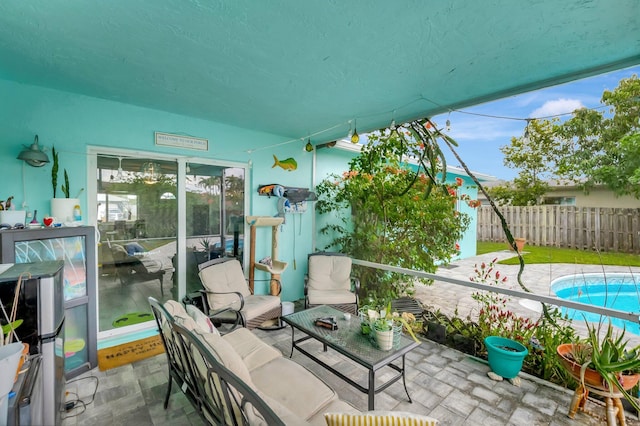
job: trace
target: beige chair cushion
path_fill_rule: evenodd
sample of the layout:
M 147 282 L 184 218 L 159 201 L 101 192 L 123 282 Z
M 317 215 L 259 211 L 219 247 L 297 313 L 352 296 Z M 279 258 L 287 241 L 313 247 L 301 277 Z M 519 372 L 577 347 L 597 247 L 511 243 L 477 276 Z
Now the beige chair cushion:
M 223 365 L 236 375 L 241 380 L 253 389 L 255 389 L 250 373 L 242 359 L 230 344 L 222 336 L 209 333 L 195 333 L 205 344 L 210 349 L 210 353 Z
M 302 419 L 308 420 L 331 402 L 337 398 L 336 393 L 320 379 L 308 370 L 287 358 L 281 357 L 275 359 L 268 363 L 251 371 L 251 378 L 256 389 L 276 400 Z
M 187 305 L 186 308 L 187 313 L 195 322 L 200 332 L 208 333 L 220 334 L 219 332 L 213 324 L 208 316 L 207 316 L 195 306 L 191 305 Z
M 230 343 L 230 344 L 243 361 L 250 372 L 254 369 L 259 367 L 277 358 L 282 357 L 282 353 L 261 340 L 254 334 L 246 328 L 239 328 L 223 336 L 223 339 Z
M 169 300 L 163 305 L 169 314 L 173 317 L 174 321 L 188 330 L 191 331 L 199 330 L 199 327 L 195 320 L 188 314 L 184 306 L 180 303 L 173 300 Z M 163 332 L 167 333 L 168 331 L 163 323 Z
M 352 262 L 348 256 L 313 255 L 309 256 L 308 273 L 308 289 L 327 291 L 328 290 L 344 290 L 349 291 L 351 288 L 351 282 L 350 278 Z
M 187 313 L 185 308 L 181 303 L 174 300 L 167 300 L 163 305 L 163 306 L 167 311 L 167 312 L 173 316 L 175 316 L 179 314 L 186 315 L 187 315 Z
M 310 424 L 297 416 L 289 409 L 278 401 L 259 391 L 257 393 L 260 397 L 271 409 L 286 425 L 297 426 L 309 425 Z M 245 409 L 250 425 L 255 426 L 269 426 L 267 422 L 263 418 L 258 411 L 249 406 Z
M 247 320 L 250 320 L 259 316 L 271 310 L 279 307 L 281 303 L 279 296 L 263 295 L 250 295 L 245 298 L 245 305 L 241 311 Z
M 199 271 L 199 276 L 206 290 L 217 293 L 238 292 L 245 298 L 250 295 L 249 289 L 244 276 L 240 262 L 235 259 L 221 263 L 211 265 Z M 217 295 L 207 294 L 209 305 L 212 310 L 215 310 L 227 307 L 231 305 L 233 309 L 239 309 L 238 297 L 232 294 L 228 295 Z
M 308 298 L 311 305 L 331 305 L 356 303 L 356 296 L 354 292 L 343 290 L 326 290 L 308 289 Z

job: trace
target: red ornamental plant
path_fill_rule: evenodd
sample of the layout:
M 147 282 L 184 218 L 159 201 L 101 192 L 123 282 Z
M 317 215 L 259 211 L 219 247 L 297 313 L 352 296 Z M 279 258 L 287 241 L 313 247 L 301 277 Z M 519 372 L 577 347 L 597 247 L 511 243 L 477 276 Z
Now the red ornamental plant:
M 497 293 L 485 291 L 479 291 L 472 294 L 473 299 L 479 302 L 480 306 L 478 317 L 478 323 L 483 337 L 494 335 L 505 337 L 519 342 L 528 345 L 531 338 L 534 334 L 538 325 L 538 321 L 534 321 L 528 318 L 520 316 L 507 308 L 507 303 L 509 299 Z M 479 267 L 475 264 L 475 276 L 470 278 L 471 281 L 495 286 L 503 284 L 507 282 L 507 277 L 502 275 L 495 267 L 496 258 L 487 264 L 484 261 Z

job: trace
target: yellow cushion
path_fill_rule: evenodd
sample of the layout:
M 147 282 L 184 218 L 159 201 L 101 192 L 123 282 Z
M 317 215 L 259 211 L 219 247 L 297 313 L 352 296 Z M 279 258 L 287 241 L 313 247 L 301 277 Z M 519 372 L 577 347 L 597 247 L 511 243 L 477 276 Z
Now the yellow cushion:
M 328 426 L 437 426 L 438 420 L 429 417 L 406 412 L 392 411 L 371 411 L 369 412 L 355 414 L 353 413 L 325 413 L 325 419 Z

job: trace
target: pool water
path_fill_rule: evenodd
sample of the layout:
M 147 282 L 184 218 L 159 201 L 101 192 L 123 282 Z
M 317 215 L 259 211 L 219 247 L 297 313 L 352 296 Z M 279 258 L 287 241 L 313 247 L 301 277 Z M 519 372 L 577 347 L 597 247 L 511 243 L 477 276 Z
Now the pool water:
M 572 275 L 559 278 L 551 282 L 551 290 L 560 298 L 567 300 L 629 312 L 640 313 L 640 275 L 634 275 L 630 273 L 608 273 L 606 274 L 590 274 Z M 567 315 L 575 321 L 599 322 L 603 320 L 606 325 L 608 317 L 604 317 L 598 314 L 566 308 L 562 308 L 562 313 Z M 611 317 L 612 324 L 621 328 L 626 328 L 627 332 L 640 335 L 640 324 Z

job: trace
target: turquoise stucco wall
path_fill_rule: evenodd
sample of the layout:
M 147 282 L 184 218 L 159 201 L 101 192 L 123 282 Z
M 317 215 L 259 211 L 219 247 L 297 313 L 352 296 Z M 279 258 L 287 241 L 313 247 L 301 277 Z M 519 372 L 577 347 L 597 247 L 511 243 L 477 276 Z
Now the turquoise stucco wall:
M 52 144 L 59 154 L 59 186 L 62 182 L 63 169 L 68 169 L 72 197 L 87 184 L 87 145 L 138 150 L 142 153 L 160 152 L 178 157 L 189 156 L 246 163 L 251 161 L 249 203 L 249 214 L 274 216 L 277 211 L 276 200 L 257 196 L 257 185 L 263 183 L 278 183 L 291 186 L 311 187 L 312 154 L 303 152 L 304 141 L 281 145 L 286 140 L 282 137 L 170 113 L 33 86 L 0 80 L 0 129 L 0 156 L 3 174 L 0 199 L 15 195 L 14 205 L 19 208 L 26 199 L 30 210 L 38 210 L 38 220 L 49 213 L 52 194 L 51 179 L 51 163 L 39 168 L 25 166 L 16 157 L 25 145 L 30 145 L 38 133 L 40 146 L 45 148 L 50 158 Z M 280 258 L 291 263 L 283 275 L 283 301 L 301 298 L 304 272 L 299 263 L 293 268 L 294 261 L 304 257 L 311 249 L 311 213 L 296 216 L 294 233 L 294 220 L 287 219 L 287 224 L 282 227 L 280 238 Z M 209 139 L 209 152 L 204 152 L 154 146 L 154 131 L 191 135 Z M 269 255 L 271 250 L 271 230 L 259 229 L 256 252 L 257 259 Z M 295 157 L 299 165 L 296 171 L 288 172 L 278 167 L 273 168 L 273 153 L 281 159 Z M 88 211 L 86 190 L 80 197 L 82 212 Z M 250 152 L 246 152 L 259 146 L 274 146 L 274 148 Z M 22 176 L 24 166 L 24 190 Z
M 208 121 L 96 98 L 0 80 L 0 126 L 3 130 L 0 140 L 0 157 L 4 174 L 0 200 L 14 194 L 14 202 L 19 208 L 26 199 L 30 210 L 37 210 L 39 219 L 49 213 L 52 194 L 51 181 L 51 163 L 39 169 L 24 165 L 16 157 L 24 144 L 31 144 L 35 134 L 39 135 L 40 144 L 51 155 L 51 148 L 54 144 L 60 156 L 59 185 L 65 168 L 70 172 L 72 196 L 87 185 L 87 145 L 138 150 L 141 154 L 159 152 L 167 155 L 200 157 L 251 164 L 249 171 L 249 214 L 271 216 L 277 215 L 277 199 L 257 195 L 258 185 L 276 183 L 287 186 L 312 188 L 314 180 L 313 163 L 314 154 L 303 151 L 304 140 L 282 145 L 283 137 L 258 132 Z M 323 247 L 328 239 L 315 233 L 327 219 L 316 215 L 311 202 L 306 213 L 286 215 L 286 222 L 280 229 L 279 259 L 290 264 L 282 276 L 283 287 L 282 300 L 295 300 L 302 297 L 307 254 Z M 319 182 L 330 173 L 341 173 L 348 168 L 348 162 L 356 153 L 335 148 L 318 150 L 315 154 L 315 182 Z M 154 131 L 191 135 L 209 139 L 209 151 L 205 153 L 168 147 L 154 146 Z M 258 228 L 256 242 L 256 260 L 271 254 L 271 228 Z M 474 221 L 461 242 L 461 257 L 475 255 L 475 214 Z M 299 165 L 296 171 L 286 171 L 279 167 L 272 168 L 274 153 L 280 159 L 294 157 Z M 466 187 L 471 181 L 465 177 L 462 189 L 475 199 L 475 187 Z M 83 212 L 88 211 L 86 190 L 80 197 Z M 256 284 L 257 292 L 267 292 L 267 285 Z M 255 278 L 266 279 L 268 274 L 258 271 Z M 473 209 L 461 204 L 464 211 Z M 24 170 L 24 191 L 22 176 Z

